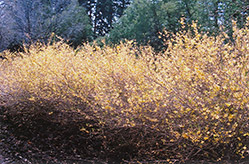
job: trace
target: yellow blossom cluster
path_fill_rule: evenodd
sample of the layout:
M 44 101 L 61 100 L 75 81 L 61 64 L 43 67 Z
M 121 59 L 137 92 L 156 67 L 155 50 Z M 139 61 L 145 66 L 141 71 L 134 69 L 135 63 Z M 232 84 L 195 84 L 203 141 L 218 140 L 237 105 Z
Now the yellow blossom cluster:
M 158 148 L 152 152 L 169 157 L 171 142 L 177 146 L 171 151 L 189 155 L 204 154 L 208 157 L 216 159 L 224 157 L 228 147 L 237 154 L 243 156 L 248 155 L 249 147 L 248 143 L 249 131 L 249 35 L 248 23 L 243 29 L 239 29 L 234 26 L 234 34 L 231 39 L 224 33 L 216 37 L 205 34 L 199 33 L 195 22 L 190 31 L 183 31 L 174 35 L 172 40 L 167 41 L 168 49 L 164 52 L 156 54 L 150 46 L 138 47 L 132 41 L 113 47 L 108 46 L 100 47 L 94 45 L 86 44 L 76 50 L 61 42 L 49 45 L 35 44 L 24 52 L 12 57 L 9 52 L 5 52 L 9 58 L 0 62 L 0 103 L 6 106 L 15 106 L 15 110 L 21 110 L 26 104 L 39 103 L 45 106 L 47 102 L 56 102 L 54 106 L 56 110 L 77 111 L 83 113 L 82 117 L 93 117 L 98 120 L 100 125 L 115 127 L 144 127 L 155 132 L 152 140 L 157 140 L 155 144 Z M 89 133 L 91 132 L 82 126 L 81 130 Z M 187 158 L 177 153 L 175 157 Z M 222 153 L 214 155 L 216 150 Z M 49 115 L 54 114 L 49 109 Z M 195 150 L 190 152 L 188 148 Z M 209 154 L 205 150 L 210 150 Z

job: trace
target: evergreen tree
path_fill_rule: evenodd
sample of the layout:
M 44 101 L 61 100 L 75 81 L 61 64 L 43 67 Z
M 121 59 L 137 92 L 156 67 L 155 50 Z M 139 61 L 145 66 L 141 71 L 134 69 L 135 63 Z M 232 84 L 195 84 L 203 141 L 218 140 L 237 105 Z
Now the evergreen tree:
M 124 11 L 130 3 L 131 0 L 79 0 L 80 5 L 84 6 L 86 8 L 88 15 L 90 18 L 92 22 L 93 29 L 95 36 L 95 37 L 102 36 L 106 35 L 113 27 L 113 23 L 115 23 L 118 18 L 121 17 Z
M 223 11 L 221 22 L 225 29 L 224 30 L 230 35 L 232 35 L 233 32 L 232 27 L 232 20 L 236 21 L 238 26 L 238 27 L 242 27 L 246 23 L 246 19 L 249 15 L 249 1 L 245 0 L 221 0 L 221 6 Z
M 83 43 L 81 42 L 92 40 L 92 27 L 90 23 L 90 20 L 86 13 L 85 9 L 83 7 L 79 6 L 78 2 L 73 2 L 72 0 L 72 3 L 67 6 L 61 13 L 62 14 L 57 15 L 56 25 L 54 31 L 53 31 L 55 34 L 60 36 L 66 40 L 68 40 L 70 44 L 76 47 L 77 46 L 81 44 Z
M 110 34 L 107 40 L 113 43 L 118 43 L 125 39 L 131 40 L 132 39 L 136 40 L 140 44 L 150 44 L 157 50 L 163 49 L 163 40 L 158 38 L 159 34 L 166 28 L 166 30 L 174 32 L 178 28 L 179 24 L 177 21 L 180 16 L 176 11 L 178 10 L 178 5 L 176 1 L 159 1 L 153 0 L 155 1 L 145 0 L 135 0 L 127 9 L 124 14 L 114 27 Z
M 132 39 L 136 40 L 140 44 L 150 44 L 156 49 L 160 50 L 166 48 L 162 46 L 162 40 L 158 38 L 159 33 L 164 30 L 174 33 L 182 29 L 179 23 L 181 17 L 185 17 L 186 28 L 189 28 L 193 21 L 197 20 L 200 27 L 200 30 L 208 32 L 214 35 L 218 34 L 221 30 L 226 32 L 230 35 L 233 33 L 232 28 L 232 19 L 236 20 L 239 26 L 242 27 L 245 23 L 246 17 L 248 16 L 249 8 L 249 2 L 244 0 L 235 1 L 233 0 L 134 0 L 132 4 L 125 10 L 124 14 L 117 22 L 114 26 L 114 29 L 109 33 L 108 41 L 115 44 L 125 39 L 131 40 Z

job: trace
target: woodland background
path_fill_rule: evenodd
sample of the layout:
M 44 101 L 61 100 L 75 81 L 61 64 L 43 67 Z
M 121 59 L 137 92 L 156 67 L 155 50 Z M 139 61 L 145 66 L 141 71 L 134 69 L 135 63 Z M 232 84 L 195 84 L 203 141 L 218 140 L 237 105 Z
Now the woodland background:
M 86 41 L 90 42 L 103 39 L 110 44 L 115 44 L 125 39 L 129 40 L 134 39 L 140 44 L 149 44 L 157 50 L 161 50 L 165 48 L 163 45 L 163 38 L 157 38 L 163 30 L 175 33 L 181 30 L 181 26 L 179 22 L 181 17 L 185 17 L 185 23 L 190 24 L 194 21 L 198 21 L 198 25 L 201 26 L 200 30 L 216 35 L 222 31 L 228 33 L 231 37 L 232 31 L 232 20 L 236 20 L 239 27 L 243 26 L 249 11 L 249 2 L 246 0 L 133 0 L 43 0 L 0 0 L 0 51 L 7 48 L 15 50 L 24 43 L 27 44 L 37 41 L 47 42 L 52 33 L 68 41 L 71 45 L 76 46 L 80 45 Z

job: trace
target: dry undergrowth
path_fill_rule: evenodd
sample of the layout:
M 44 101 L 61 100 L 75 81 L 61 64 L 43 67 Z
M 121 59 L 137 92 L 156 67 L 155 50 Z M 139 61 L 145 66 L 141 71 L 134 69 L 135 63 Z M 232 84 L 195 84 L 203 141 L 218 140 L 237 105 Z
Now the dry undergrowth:
M 101 150 L 111 153 L 126 151 L 125 147 L 136 150 L 134 158 L 161 159 L 175 159 L 186 160 L 195 158 L 203 159 L 220 160 L 229 156 L 235 158 L 248 156 L 249 148 L 249 111 L 249 34 L 248 25 L 242 29 L 237 29 L 234 24 L 233 42 L 227 42 L 227 36 L 224 34 L 214 37 L 199 33 L 194 23 L 192 31 L 184 31 L 175 35 L 173 40 L 168 42 L 169 47 L 167 51 L 154 57 L 154 51 L 149 47 L 136 47 L 131 41 L 113 48 L 106 46 L 102 48 L 86 44 L 78 50 L 74 50 L 67 45 L 60 42 L 49 45 L 35 44 L 24 53 L 20 53 L 17 57 L 11 57 L 1 62 L 0 73 L 0 80 L 1 104 L 8 109 L 10 114 L 22 113 L 28 115 L 35 115 L 42 112 L 52 117 L 56 111 L 73 112 L 79 112 L 85 120 L 96 120 L 98 125 L 85 124 L 79 130 L 85 133 L 100 136 L 102 144 Z M 53 117 L 54 121 L 64 122 L 66 118 L 60 119 Z

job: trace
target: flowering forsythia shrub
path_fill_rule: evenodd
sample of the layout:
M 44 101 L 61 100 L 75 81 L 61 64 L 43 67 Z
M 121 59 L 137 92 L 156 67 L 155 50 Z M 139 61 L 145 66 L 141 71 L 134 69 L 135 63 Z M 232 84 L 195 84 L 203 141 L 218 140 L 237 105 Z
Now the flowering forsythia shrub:
M 199 33 L 194 23 L 191 31 L 184 31 L 176 34 L 173 40 L 167 42 L 168 46 L 167 51 L 156 56 L 150 47 L 136 47 L 131 41 L 114 47 L 105 46 L 102 48 L 86 44 L 78 50 L 74 50 L 67 45 L 59 42 L 48 46 L 36 44 L 29 48 L 25 53 L 21 53 L 16 57 L 11 57 L 1 62 L 0 73 L 0 82 L 1 104 L 9 108 L 12 113 L 18 112 L 35 113 L 44 110 L 43 106 L 48 106 L 43 112 L 53 115 L 54 111 L 73 111 L 81 113 L 82 117 L 96 119 L 99 125 L 99 129 L 94 129 L 89 125 L 80 129 L 82 132 L 102 135 L 103 149 L 119 150 L 116 148 L 126 144 L 131 144 L 137 151 L 137 155 L 146 158 L 176 159 L 186 160 L 196 158 L 203 158 L 219 160 L 229 155 L 233 157 L 244 157 L 248 155 L 249 149 L 249 61 L 249 33 L 248 24 L 242 29 L 237 29 L 234 24 L 233 41 L 229 42 L 225 34 L 215 37 Z M 127 128 L 134 129 L 126 140 L 113 146 L 115 136 L 108 134 L 107 126 L 111 129 Z

